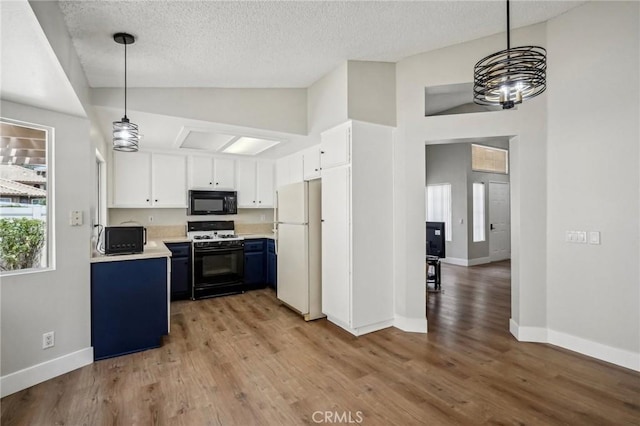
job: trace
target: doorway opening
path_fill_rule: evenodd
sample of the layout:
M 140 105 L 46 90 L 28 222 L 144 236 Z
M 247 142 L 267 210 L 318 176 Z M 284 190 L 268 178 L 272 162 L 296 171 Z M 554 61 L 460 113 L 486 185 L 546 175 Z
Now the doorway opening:
M 488 327 L 508 333 L 511 314 L 511 187 L 509 168 L 510 136 L 492 138 L 448 140 L 425 144 L 425 180 L 426 222 L 435 220 L 446 222 L 443 218 L 430 217 L 435 212 L 451 212 L 447 221 L 446 256 L 435 263 L 430 255 L 425 261 L 427 284 L 427 313 L 429 332 L 436 332 Z M 450 197 L 434 197 L 429 195 L 436 192 L 428 188 L 450 187 Z M 479 160 L 477 153 L 484 157 L 484 162 Z M 427 234 L 424 239 L 428 247 Z M 438 204 L 449 203 L 448 207 Z

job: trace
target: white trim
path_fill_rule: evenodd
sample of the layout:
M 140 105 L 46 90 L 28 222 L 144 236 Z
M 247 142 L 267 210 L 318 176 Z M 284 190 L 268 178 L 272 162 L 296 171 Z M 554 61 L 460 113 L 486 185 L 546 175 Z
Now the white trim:
M 604 361 L 636 371 L 640 371 L 640 353 L 617 348 L 565 333 L 541 327 L 521 327 L 512 319 L 510 319 L 510 332 L 518 341 L 545 343 L 557 346 L 597 359 Z
M 547 333 L 547 329 L 543 327 L 526 327 L 520 326 L 512 319 L 510 319 L 510 332 L 518 341 L 527 342 L 548 343 Z
M 467 266 L 474 266 L 478 265 L 491 263 L 491 261 L 492 261 L 490 257 L 484 257 L 480 258 L 476 258 L 470 259 L 466 262 L 468 263 Z
M 327 315 L 327 320 L 354 335 L 359 336 L 391 327 L 395 324 L 393 319 L 387 320 L 364 326 L 354 328 L 349 326 L 343 322 L 334 318 L 333 316 Z
M 36 365 L 0 377 L 0 397 L 4 397 L 37 384 L 82 367 L 93 363 L 93 347 L 88 347 Z
M 548 330 L 548 343 L 567 349 L 598 359 L 630 369 L 640 372 L 640 353 L 630 351 L 613 347 L 586 339 L 553 330 Z
M 466 259 L 449 257 L 446 257 L 439 260 L 443 263 L 444 263 L 461 266 L 468 266 L 468 260 Z
M 427 318 L 409 318 L 402 316 L 396 315 L 394 319 L 394 327 L 406 332 L 424 333 L 428 333 L 427 322 Z
M 469 266 L 473 266 L 490 263 L 491 261 L 490 257 L 486 257 L 469 259 L 447 257 L 439 260 L 444 263 L 455 265 L 468 267 Z

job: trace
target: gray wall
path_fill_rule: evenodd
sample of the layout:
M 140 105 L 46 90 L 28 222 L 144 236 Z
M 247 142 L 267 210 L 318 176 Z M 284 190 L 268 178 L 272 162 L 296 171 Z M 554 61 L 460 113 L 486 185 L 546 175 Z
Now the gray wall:
M 91 167 L 94 160 L 94 149 L 89 140 L 89 121 L 85 119 L 13 103 L 2 101 L 1 105 L 3 117 L 49 126 L 55 129 L 54 155 L 53 174 L 54 232 L 55 268 L 51 270 L 2 277 L 1 290 L 1 376 L 90 347 L 90 270 L 89 266 L 90 246 L 90 223 L 89 212 L 93 193 Z M 81 210 L 84 215 L 84 225 L 77 227 L 69 227 L 68 220 L 70 210 Z M 55 331 L 55 347 L 46 350 L 42 350 L 42 334 L 49 331 Z
M 468 246 L 467 217 L 468 206 L 467 187 L 467 165 L 470 161 L 470 145 L 463 143 L 451 143 L 453 144 L 432 145 L 426 146 L 426 185 L 451 183 L 452 223 L 452 241 L 446 243 L 446 254 L 448 258 L 468 259 Z M 464 224 L 459 224 L 462 219 Z
M 607 346 L 601 351 L 630 359 L 640 370 L 640 280 L 639 177 L 640 57 L 640 5 L 636 2 L 588 2 L 549 22 L 549 63 L 548 170 L 549 191 L 547 236 L 549 328 L 565 339 L 582 339 L 583 347 L 594 342 Z M 565 234 L 568 230 L 601 231 L 601 245 L 565 243 Z M 586 45 L 589 49 L 575 49 Z
M 447 257 L 465 260 L 471 260 L 489 257 L 489 182 L 509 182 L 509 175 L 472 171 L 471 166 L 471 143 L 447 143 L 449 144 L 427 145 L 425 149 L 426 174 L 425 179 L 427 185 L 443 183 L 450 183 L 452 194 L 452 241 L 447 243 Z M 488 238 L 483 242 L 473 242 L 473 183 L 485 182 L 485 204 L 486 208 L 485 221 L 485 234 Z M 480 144 L 499 148 L 508 149 L 508 141 L 493 140 L 479 142 Z

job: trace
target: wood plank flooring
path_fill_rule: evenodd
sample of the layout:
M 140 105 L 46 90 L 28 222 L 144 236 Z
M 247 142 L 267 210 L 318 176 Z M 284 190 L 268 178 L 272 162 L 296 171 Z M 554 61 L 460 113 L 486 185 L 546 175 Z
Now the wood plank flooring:
M 442 293 L 428 295 L 429 334 L 409 334 L 392 328 L 356 338 L 324 320 L 308 323 L 278 303 L 273 290 L 265 289 L 240 295 L 197 301 L 175 302 L 172 306 L 172 329 L 161 348 L 99 362 L 9 396 L 1 400 L 1 425 L 294 425 L 324 423 L 379 425 L 473 425 L 480 424 L 575 425 L 640 424 L 640 374 L 548 345 L 517 342 L 508 332 L 510 290 L 508 261 L 470 268 L 443 265 Z

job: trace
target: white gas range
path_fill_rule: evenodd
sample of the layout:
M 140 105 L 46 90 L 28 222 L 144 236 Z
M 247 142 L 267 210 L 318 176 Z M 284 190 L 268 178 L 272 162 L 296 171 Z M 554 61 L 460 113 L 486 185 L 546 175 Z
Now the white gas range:
M 220 244 L 208 244 L 211 243 L 225 243 L 235 241 L 243 241 L 244 237 L 240 237 L 235 234 L 235 226 L 233 221 L 195 221 L 193 222 L 187 222 L 187 236 L 194 243 L 194 247 L 218 246 Z M 234 246 L 238 244 L 222 244 Z
M 236 235 L 233 221 L 198 221 L 187 223 L 187 237 L 192 240 L 193 250 L 193 284 L 192 299 L 199 299 L 230 294 L 245 292 L 244 277 L 244 239 Z

